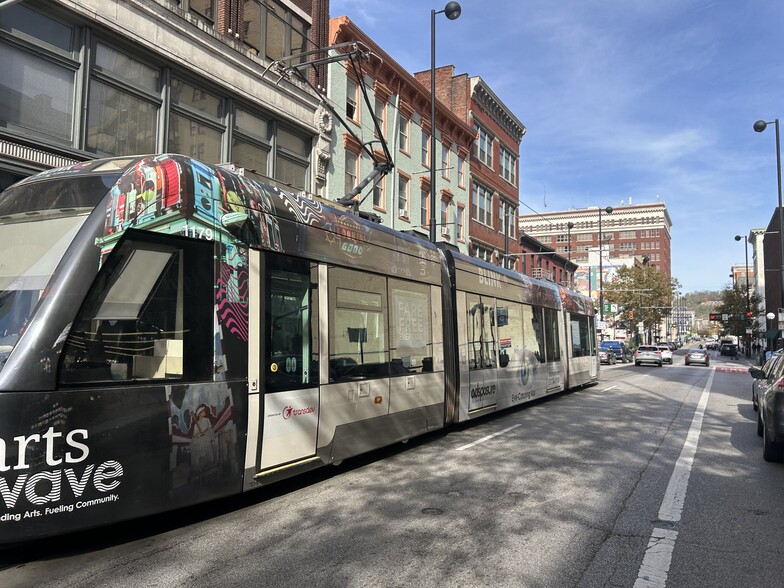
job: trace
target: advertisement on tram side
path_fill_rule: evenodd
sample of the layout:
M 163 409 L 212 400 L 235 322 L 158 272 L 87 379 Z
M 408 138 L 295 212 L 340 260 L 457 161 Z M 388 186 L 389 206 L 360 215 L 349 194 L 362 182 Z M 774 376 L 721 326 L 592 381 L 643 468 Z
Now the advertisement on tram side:
M 30 396 L 11 393 L 0 395 L 0 429 L 4 432 L 0 442 L 0 543 L 16 542 L 52 534 L 130 519 L 239 492 L 241 487 L 240 466 L 243 449 L 237 444 L 238 412 L 235 403 L 239 390 L 233 391 L 226 382 L 200 384 L 40 393 L 32 401 Z

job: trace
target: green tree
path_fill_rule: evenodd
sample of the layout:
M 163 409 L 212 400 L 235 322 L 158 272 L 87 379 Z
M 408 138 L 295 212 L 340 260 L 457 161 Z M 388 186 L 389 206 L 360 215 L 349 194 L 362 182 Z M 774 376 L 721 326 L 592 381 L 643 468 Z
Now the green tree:
M 651 329 L 659 326 L 665 317 L 671 315 L 674 296 L 679 287 L 678 279 L 670 278 L 655 266 L 643 265 L 619 268 L 612 280 L 603 286 L 603 294 L 606 302 L 618 304 L 620 315 L 631 328 L 639 322 L 643 322 L 643 327 L 648 333 L 649 341 Z
M 756 294 L 748 295 L 749 315 L 747 317 L 747 293 L 745 285 L 737 284 L 726 288 L 721 293 L 720 303 L 716 308 L 715 312 L 728 315 L 728 320 L 722 323 L 722 335 L 731 335 L 738 336 L 740 341 L 745 342 L 748 338 L 746 334 L 746 328 L 753 328 L 759 311 L 760 297 Z

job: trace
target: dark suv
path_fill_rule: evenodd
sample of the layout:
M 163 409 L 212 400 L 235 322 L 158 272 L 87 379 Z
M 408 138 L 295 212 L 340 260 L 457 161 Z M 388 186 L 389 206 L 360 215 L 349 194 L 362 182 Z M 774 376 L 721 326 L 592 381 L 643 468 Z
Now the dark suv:
M 606 349 L 610 350 L 615 353 L 616 359 L 624 363 L 632 361 L 632 354 L 630 349 L 624 342 L 616 340 L 606 340 L 601 342 L 600 347 Z
M 735 344 L 729 343 L 722 343 L 720 349 L 720 355 L 725 356 L 731 356 L 733 357 L 738 355 L 738 348 Z

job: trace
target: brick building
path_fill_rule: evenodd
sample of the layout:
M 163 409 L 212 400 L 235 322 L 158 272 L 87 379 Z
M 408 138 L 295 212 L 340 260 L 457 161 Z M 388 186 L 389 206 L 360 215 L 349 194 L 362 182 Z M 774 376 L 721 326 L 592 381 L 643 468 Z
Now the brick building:
M 454 66 L 448 65 L 435 70 L 437 99 L 473 128 L 474 138 L 469 168 L 470 209 L 468 238 L 470 255 L 522 272 L 524 265 L 517 239 L 517 223 L 519 204 L 519 161 L 520 143 L 526 131 L 525 127 L 479 76 L 470 77 L 466 74 L 454 75 Z M 414 75 L 429 91 L 431 73 L 427 70 Z
M 569 256 L 571 261 L 580 266 L 576 271 L 576 289 L 588 295 L 596 296 L 600 279 L 606 282 L 620 266 L 644 262 L 657 267 L 667 276 L 671 277 L 671 220 L 664 202 L 644 204 L 615 206 L 609 214 L 602 208 L 601 227 L 603 242 L 601 264 L 599 253 L 599 207 L 521 215 L 519 228 L 521 232 L 535 238 L 562 255 Z M 601 267 L 602 277 L 598 276 Z

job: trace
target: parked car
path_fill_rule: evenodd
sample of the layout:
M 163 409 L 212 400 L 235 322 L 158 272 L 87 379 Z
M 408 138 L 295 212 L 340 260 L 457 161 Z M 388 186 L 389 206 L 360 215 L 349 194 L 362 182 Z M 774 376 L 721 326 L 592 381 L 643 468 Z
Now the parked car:
M 784 462 L 784 412 L 778 408 L 784 404 L 784 356 L 778 356 L 771 359 L 773 363 L 767 373 L 763 368 L 753 367 L 748 370 L 757 381 L 758 414 L 757 425 L 757 432 L 763 439 L 763 458 L 770 462 Z
M 599 348 L 598 353 L 600 364 L 605 364 L 612 365 L 616 364 L 616 358 L 615 353 L 611 349 L 603 348 Z
M 661 343 L 657 345 L 657 346 L 661 353 L 663 362 L 672 365 L 673 361 L 673 356 L 671 347 L 666 343 Z
M 606 340 L 601 342 L 600 348 L 609 349 L 615 353 L 615 358 L 623 363 L 632 361 L 632 352 L 626 344 L 625 342 L 617 340 Z
M 765 379 L 759 378 L 753 378 L 752 383 L 752 405 L 754 410 L 757 411 L 759 406 L 761 391 L 764 386 L 763 385 L 769 374 L 772 373 L 777 361 L 782 355 L 780 351 L 775 351 L 765 362 L 763 366 L 760 368 L 765 374 Z M 751 367 L 749 371 L 751 374 Z
M 699 363 L 705 365 L 707 368 L 710 364 L 710 356 L 705 349 L 698 349 L 689 349 L 685 354 L 685 365 L 690 365 L 694 363 Z
M 635 366 L 639 366 L 643 363 L 653 363 L 660 367 L 662 366 L 663 361 L 661 352 L 657 346 L 651 345 L 640 345 L 637 349 L 634 355 Z

